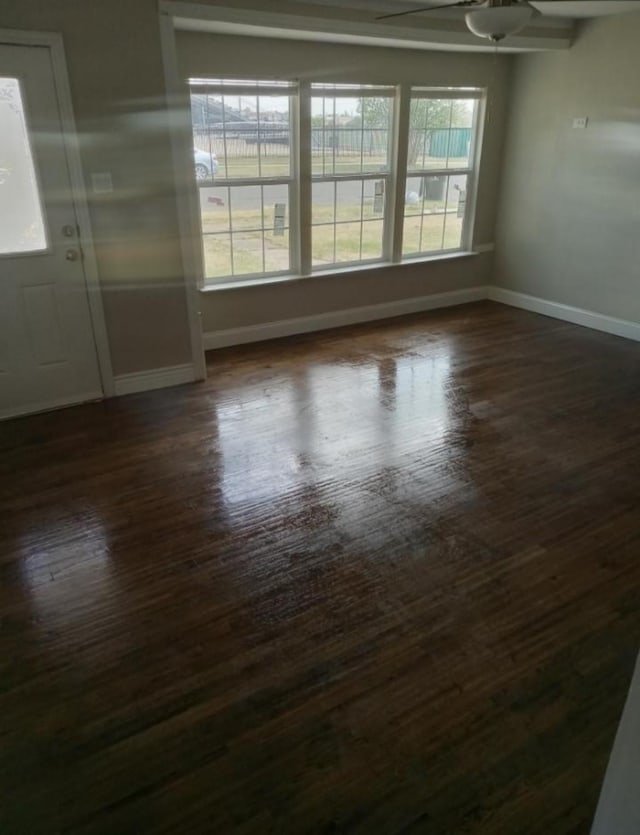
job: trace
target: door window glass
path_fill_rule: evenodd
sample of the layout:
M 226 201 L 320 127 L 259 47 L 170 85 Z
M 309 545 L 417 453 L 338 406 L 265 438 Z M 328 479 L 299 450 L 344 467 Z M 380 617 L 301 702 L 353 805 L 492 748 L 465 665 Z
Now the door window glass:
M 15 78 L 0 77 L 0 216 L 2 220 L 0 227 L 0 255 L 25 253 L 45 250 L 47 245 L 41 200 L 38 188 L 32 151 L 25 116 L 19 81 Z

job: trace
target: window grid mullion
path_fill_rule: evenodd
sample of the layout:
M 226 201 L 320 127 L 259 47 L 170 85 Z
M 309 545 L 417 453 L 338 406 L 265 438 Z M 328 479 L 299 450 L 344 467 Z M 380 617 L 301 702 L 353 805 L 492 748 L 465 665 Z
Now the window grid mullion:
M 214 187 L 235 187 L 240 186 L 265 185 L 270 185 L 274 186 L 281 185 L 288 185 L 294 182 L 294 178 L 256 178 L 246 178 L 216 179 L 214 183 Z
M 262 154 L 261 131 L 260 102 L 260 96 L 256 94 L 256 118 L 257 122 L 256 129 L 256 135 L 257 143 L 256 147 L 258 163 L 258 177 L 262 179 Z
M 443 221 L 441 241 L 441 249 L 444 249 L 444 243 L 446 231 L 447 221 L 447 212 L 449 201 L 449 181 L 448 176 L 446 180 L 445 191 L 445 202 L 443 216 Z
M 424 178 L 421 182 L 422 201 L 421 202 L 421 217 L 419 238 L 419 242 L 418 251 L 422 251 L 424 227 L 425 208 L 426 192 Z
M 289 171 L 291 178 L 287 186 L 288 205 L 289 253 L 289 259 L 290 271 L 298 274 L 302 274 L 302 262 L 300 230 L 300 155 L 299 151 L 300 143 L 300 91 L 297 87 L 297 94 L 289 97 L 289 133 L 290 139 L 289 162 Z
M 450 103 L 448 132 L 447 145 L 446 167 L 448 168 L 449 161 L 450 157 L 451 145 L 451 134 L 453 122 L 453 100 Z
M 390 253 L 392 263 L 401 263 L 402 256 L 404 221 L 410 129 L 410 115 L 411 89 L 409 85 L 403 84 L 398 87 L 395 112 L 394 137 L 395 156 L 392 181 L 394 185 L 392 197 L 393 205 L 389 207 L 391 212 L 390 235 L 391 246 Z
M 232 200 L 231 193 L 231 189 L 230 187 L 228 196 L 229 212 L 229 228 L 230 250 L 230 256 L 231 272 L 232 276 L 235 275 L 234 248 L 233 221 Z
M 337 182 L 334 182 L 334 209 L 333 216 L 334 220 L 333 229 L 333 256 L 332 260 L 334 264 L 336 261 L 336 242 L 337 220 Z
M 360 132 L 360 173 L 362 174 L 364 171 L 364 116 L 363 99 L 361 96 L 359 100 L 360 102 L 361 117 Z
M 336 101 L 335 96 L 332 100 L 333 105 L 332 128 L 332 173 L 335 174 L 336 172 L 336 147 L 337 133 L 336 110 Z
M 462 244 L 468 249 L 472 248 L 474 231 L 478 178 L 482 140 L 486 114 L 486 93 L 475 102 L 472 124 L 471 142 L 469 149 L 469 162 L 473 164 L 467 177 L 467 190 L 465 212 L 462 225 Z
M 311 273 L 312 258 L 311 254 L 312 216 L 312 114 L 310 86 L 308 82 L 301 82 L 299 88 L 297 128 L 293 134 L 297 141 L 296 153 L 297 165 L 297 181 L 296 185 L 297 197 L 296 237 L 299 251 L 299 273 L 305 277 Z
M 313 175 L 312 180 L 319 182 L 328 182 L 337 181 L 335 182 L 358 180 L 376 180 L 384 177 L 388 177 L 390 172 L 387 170 L 383 170 L 376 172 L 369 172 L 362 174 L 356 171 L 347 174 L 333 175 Z
M 322 96 L 322 125 L 321 129 L 322 143 L 322 172 L 324 176 L 326 173 L 326 103 L 326 97 Z
M 361 180 L 361 190 L 360 213 L 360 232 L 359 259 L 362 260 L 363 233 L 364 213 L 364 180 Z M 362 138 L 364 141 L 364 134 Z
M 262 271 L 266 272 L 265 242 L 266 227 L 265 220 L 264 195 L 264 185 L 260 185 L 261 204 L 261 208 L 262 228 L 261 232 L 262 254 Z
M 432 169 L 420 170 L 412 169 L 407 172 L 407 176 L 412 177 L 424 177 L 447 176 L 469 175 L 473 173 L 473 168 L 453 169 L 442 168 L 440 169 Z
M 423 115 L 424 117 L 424 123 L 421 128 L 422 136 L 422 168 L 425 169 L 426 147 L 428 134 L 429 118 L 429 103 L 427 100 Z
M 220 96 L 221 101 L 222 115 L 222 134 L 224 154 L 225 167 L 225 171 L 228 177 L 229 172 L 228 167 L 228 159 L 229 161 L 226 137 L 226 97 L 223 95 Z

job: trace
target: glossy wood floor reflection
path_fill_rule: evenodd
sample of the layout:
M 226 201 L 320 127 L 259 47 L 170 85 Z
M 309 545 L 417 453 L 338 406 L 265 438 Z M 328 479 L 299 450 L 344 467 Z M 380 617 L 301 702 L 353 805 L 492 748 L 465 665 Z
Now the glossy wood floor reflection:
M 0 622 L 0 832 L 4 835 L 79 834 L 356 835 L 572 835 L 587 834 L 640 640 L 640 345 L 491 303 L 213 353 L 209 381 L 1 424 L 2 484 Z

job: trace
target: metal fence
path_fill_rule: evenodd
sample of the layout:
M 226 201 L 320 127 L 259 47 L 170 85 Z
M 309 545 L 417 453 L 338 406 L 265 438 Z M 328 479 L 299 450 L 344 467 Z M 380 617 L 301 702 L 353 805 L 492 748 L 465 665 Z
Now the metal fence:
M 232 158 L 255 157 L 259 144 L 262 156 L 281 155 L 290 143 L 289 125 L 261 123 L 258 130 L 258 123 L 244 122 L 236 125 L 227 122 L 225 129 L 193 126 L 194 147 L 207 152 L 212 151 L 221 156 Z M 322 154 L 329 150 L 340 156 L 356 156 L 373 157 L 386 156 L 388 144 L 388 131 L 379 129 L 340 127 L 336 128 L 311 128 L 312 154 Z M 471 137 L 471 128 L 453 128 L 428 130 L 420 138 L 420 147 L 414 150 L 419 154 L 439 158 L 467 156 Z
M 312 128 L 311 139 L 312 152 L 321 153 L 329 149 L 337 155 L 342 156 L 386 156 L 388 144 L 388 130 L 352 128 L 346 127 L 344 128 Z
M 285 153 L 284 148 L 288 148 L 290 139 L 288 125 L 261 125 L 258 132 L 256 123 L 243 123 L 241 127 L 235 128 L 227 126 L 224 132 L 222 129 L 193 127 L 194 148 L 208 152 L 213 151 L 220 157 L 237 158 L 248 157 L 255 158 L 257 154 L 257 147 L 260 146 L 262 156 L 271 155 L 281 155 Z

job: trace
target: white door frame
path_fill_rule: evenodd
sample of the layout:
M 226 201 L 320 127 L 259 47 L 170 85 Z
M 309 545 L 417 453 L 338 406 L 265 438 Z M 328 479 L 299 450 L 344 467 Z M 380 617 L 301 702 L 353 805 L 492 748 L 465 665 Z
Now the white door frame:
M 161 1 L 159 18 L 161 53 L 164 72 L 171 143 L 178 219 L 185 284 L 193 366 L 195 380 L 204 380 L 207 375 L 200 308 L 201 304 L 200 290 L 203 271 L 199 213 L 198 192 L 193 175 L 193 142 L 190 115 L 190 110 L 185 108 L 185 86 L 179 75 L 176 49 L 173 16 L 166 12 Z
M 103 393 L 106 398 L 115 395 L 113 374 L 98 271 L 76 129 L 62 37 L 59 33 L 19 30 L 0 29 L 0 45 L 39 46 L 49 48 L 63 136 L 64 145 L 69 171 L 71 187 L 71 196 L 79 226 L 79 242 L 83 255 L 83 267 Z

